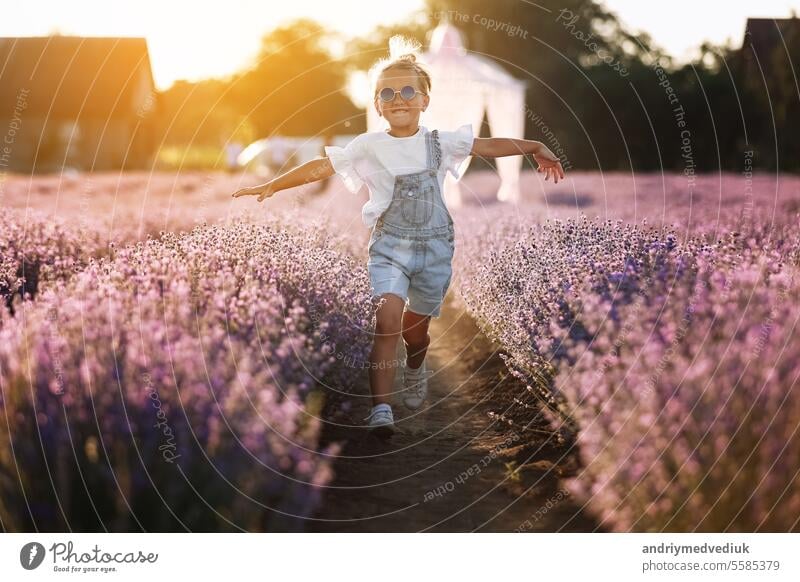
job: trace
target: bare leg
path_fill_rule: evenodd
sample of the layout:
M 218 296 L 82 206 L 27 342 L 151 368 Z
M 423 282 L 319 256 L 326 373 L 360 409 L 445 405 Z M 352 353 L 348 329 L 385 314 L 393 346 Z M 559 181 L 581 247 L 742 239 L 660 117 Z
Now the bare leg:
M 394 382 L 395 373 L 398 363 L 396 357 L 397 343 L 402 331 L 402 316 L 405 303 L 401 297 L 392 293 L 387 293 L 381 296 L 386 301 L 378 310 L 376 314 L 376 326 L 370 360 L 369 376 L 373 405 L 389 402 Z
M 430 337 L 428 333 L 430 317 L 406 310 L 403 315 L 402 335 L 405 344 L 407 356 L 407 363 L 410 368 L 417 368 L 421 366 L 426 354 L 430 341 Z

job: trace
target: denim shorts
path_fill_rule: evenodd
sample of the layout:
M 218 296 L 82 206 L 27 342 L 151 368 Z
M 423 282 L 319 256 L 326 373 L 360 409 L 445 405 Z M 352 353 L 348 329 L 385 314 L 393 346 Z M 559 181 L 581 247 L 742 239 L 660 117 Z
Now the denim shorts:
M 408 310 L 418 314 L 439 317 L 440 308 L 451 282 L 452 272 L 452 260 L 455 247 L 453 225 L 442 235 L 433 236 L 427 235 L 410 238 L 393 235 L 381 228 L 374 229 L 370 237 L 368 249 L 369 258 L 367 264 L 373 295 L 378 296 L 388 293 L 396 294 L 406 301 Z

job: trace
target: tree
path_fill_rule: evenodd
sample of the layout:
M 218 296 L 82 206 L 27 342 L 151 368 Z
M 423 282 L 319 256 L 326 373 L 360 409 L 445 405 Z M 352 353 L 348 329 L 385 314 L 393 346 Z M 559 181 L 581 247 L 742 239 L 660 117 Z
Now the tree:
M 590 0 L 543 0 L 534 4 L 515 0 L 500 0 L 490 3 L 479 0 L 427 0 L 427 14 L 434 24 L 446 18 L 462 32 L 468 49 L 496 61 L 513 75 L 528 82 L 526 136 L 546 141 L 541 128 L 546 127 L 559 136 L 571 163 L 584 168 L 622 168 L 630 165 L 624 142 L 643 138 L 641 120 L 631 103 L 635 98 L 626 75 L 632 70 L 644 71 L 643 64 L 664 56 L 645 34 L 636 35 L 625 30 L 614 13 Z
M 234 76 L 224 102 L 243 114 L 262 137 L 275 133 L 287 135 L 316 135 L 327 132 L 352 134 L 353 130 L 344 130 L 344 122 L 354 120 L 363 126 L 363 111 L 355 107 L 345 92 L 348 69 L 348 64 L 334 60 L 328 48 L 338 37 L 310 19 L 300 19 L 272 31 L 262 39 L 261 48 L 255 63 L 250 69 Z

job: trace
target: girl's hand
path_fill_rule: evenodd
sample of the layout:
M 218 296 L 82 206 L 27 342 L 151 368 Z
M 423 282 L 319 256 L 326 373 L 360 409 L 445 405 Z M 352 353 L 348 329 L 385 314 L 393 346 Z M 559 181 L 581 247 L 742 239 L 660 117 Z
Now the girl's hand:
M 251 187 L 246 187 L 239 190 L 232 194 L 232 197 L 236 198 L 242 196 L 246 196 L 251 195 L 258 196 L 258 202 L 262 201 L 266 198 L 273 196 L 275 191 L 269 183 Z
M 554 179 L 554 183 L 558 183 L 559 178 L 564 179 L 565 174 L 560 161 L 557 156 L 542 143 L 539 149 L 533 156 L 538 165 L 537 172 L 541 173 L 545 173 L 545 180 L 548 180 L 551 175 Z

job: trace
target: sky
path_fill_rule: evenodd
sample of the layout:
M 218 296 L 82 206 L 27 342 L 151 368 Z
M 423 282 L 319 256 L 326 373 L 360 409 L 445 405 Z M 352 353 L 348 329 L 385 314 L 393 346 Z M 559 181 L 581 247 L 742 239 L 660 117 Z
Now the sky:
M 195 80 L 208 77 L 221 77 L 247 66 L 257 53 L 261 36 L 277 25 L 300 16 L 313 18 L 347 36 L 363 35 L 377 25 L 404 20 L 424 6 L 424 0 L 293 0 L 286 2 L 267 0 L 115 0 L 25 0 L 14 5 L 0 21 L 0 36 L 28 36 L 45 35 L 55 32 L 86 36 L 144 36 L 148 42 L 155 81 L 158 89 L 165 89 L 177 79 Z M 630 29 L 647 31 L 655 42 L 680 62 L 692 57 L 692 50 L 705 40 L 720 44 L 730 39 L 735 47 L 740 45 L 747 17 L 787 18 L 793 8 L 800 16 L 800 0 L 672 0 L 658 3 L 641 0 L 603 0 L 604 4 L 616 13 Z
M 706 39 L 718 44 L 725 44 L 729 38 L 735 47 L 741 46 L 747 17 L 784 18 L 791 16 L 792 8 L 800 17 L 800 0 L 759 0 L 755 2 L 747 0 L 670 0 L 666 2 L 652 2 L 644 0 L 603 0 L 603 4 L 616 13 L 629 30 L 643 30 L 649 33 L 652 39 L 680 62 L 684 62 L 693 56 L 693 51 Z

